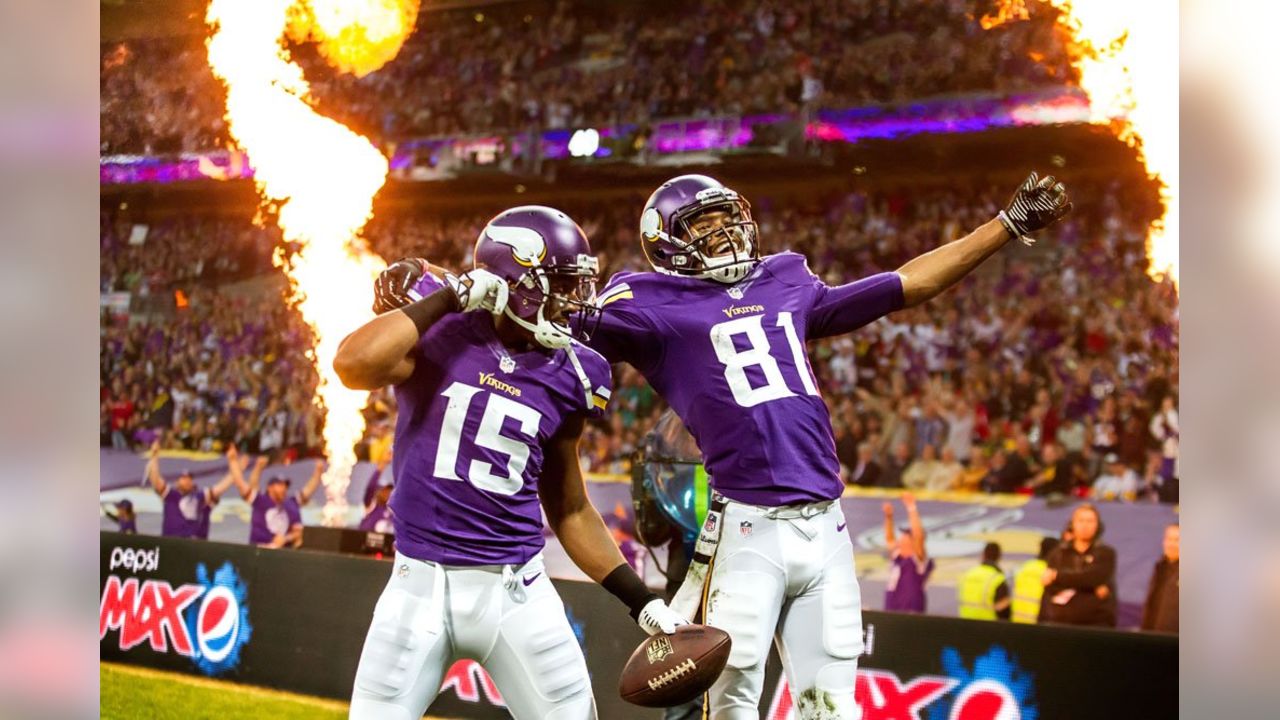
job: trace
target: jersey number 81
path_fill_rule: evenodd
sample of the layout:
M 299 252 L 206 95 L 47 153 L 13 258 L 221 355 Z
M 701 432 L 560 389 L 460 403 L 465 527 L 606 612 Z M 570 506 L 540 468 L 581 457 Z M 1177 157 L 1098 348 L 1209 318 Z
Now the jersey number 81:
M 715 324 L 710 331 L 710 338 L 718 359 L 724 366 L 725 377 L 736 402 L 743 407 L 752 407 L 765 402 L 796 395 L 787 384 L 777 360 L 770 354 L 771 346 L 764 325 L 764 315 L 753 315 Z M 798 371 L 805 394 L 819 396 L 803 348 L 795 328 L 791 312 L 779 312 L 774 326 L 783 329 L 793 364 Z M 745 370 L 752 366 L 759 367 L 764 376 L 764 385 L 752 387 Z M 734 344 L 735 335 L 745 335 L 749 347 L 739 350 Z

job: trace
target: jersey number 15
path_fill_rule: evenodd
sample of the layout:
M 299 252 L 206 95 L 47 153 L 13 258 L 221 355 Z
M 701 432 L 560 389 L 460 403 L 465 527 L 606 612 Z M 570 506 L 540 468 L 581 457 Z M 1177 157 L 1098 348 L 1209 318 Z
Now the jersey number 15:
M 433 473 L 436 477 L 447 480 L 462 481 L 457 472 L 458 457 L 462 439 L 462 430 L 476 395 L 484 393 L 484 411 L 473 442 L 475 447 L 498 452 L 507 456 L 505 474 L 497 472 L 491 463 L 474 458 L 467 467 L 466 479 L 477 488 L 502 495 L 512 495 L 524 485 L 523 474 L 528 461 L 530 449 L 527 442 L 503 436 L 501 431 L 506 419 L 516 420 L 520 433 L 532 439 L 536 438 L 542 417 L 537 410 L 504 396 L 484 391 L 480 388 L 462 382 L 454 382 L 441 393 L 448 401 L 439 438 Z

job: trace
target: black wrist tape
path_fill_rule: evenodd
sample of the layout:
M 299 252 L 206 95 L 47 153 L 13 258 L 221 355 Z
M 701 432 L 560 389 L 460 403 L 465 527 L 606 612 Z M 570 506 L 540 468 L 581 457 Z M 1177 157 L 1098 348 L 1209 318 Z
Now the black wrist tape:
M 630 565 L 624 563 L 619 565 L 606 576 L 601 583 L 602 587 L 619 599 L 630 609 L 630 614 L 633 620 L 638 619 L 640 613 L 647 604 L 660 597 L 648 588 Z
M 401 311 L 413 321 L 420 337 L 433 324 L 433 317 L 438 311 L 438 304 L 442 298 L 450 310 L 457 310 L 459 306 L 457 296 L 448 288 L 442 288 L 422 299 L 403 307 Z M 445 294 L 438 297 L 441 293 Z

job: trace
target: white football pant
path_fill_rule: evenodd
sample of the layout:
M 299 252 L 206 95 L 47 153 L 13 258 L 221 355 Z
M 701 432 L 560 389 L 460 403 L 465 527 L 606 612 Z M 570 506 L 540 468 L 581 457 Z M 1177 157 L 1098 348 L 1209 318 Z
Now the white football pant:
M 799 720 L 853 720 L 860 716 L 854 701 L 857 659 L 863 649 L 860 590 L 856 578 L 852 548 L 839 502 L 768 508 L 728 501 L 703 601 L 707 624 L 726 630 L 733 643 L 725 671 L 708 692 L 706 716 L 712 720 L 757 720 L 770 641 L 776 641 Z
M 567 619 L 563 604 L 546 574 L 541 554 L 522 566 L 444 566 L 412 559 L 397 552 L 389 581 L 376 606 L 355 679 L 350 714 L 352 720 L 419 720 L 439 692 L 444 674 L 458 658 L 476 660 L 489 673 L 515 720 L 579 720 L 596 718 L 595 705 L 584 656 Z

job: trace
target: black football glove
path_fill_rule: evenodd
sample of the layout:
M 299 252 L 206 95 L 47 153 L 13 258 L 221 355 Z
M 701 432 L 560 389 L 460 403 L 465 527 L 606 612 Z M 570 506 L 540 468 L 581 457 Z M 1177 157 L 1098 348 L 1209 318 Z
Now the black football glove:
M 411 257 L 401 259 L 386 268 L 375 280 L 375 296 L 373 309 L 376 315 L 403 307 L 413 302 L 408 292 L 424 275 L 428 263 L 425 259 Z
M 1051 176 L 1040 179 L 1034 170 L 1014 194 L 1005 209 L 998 214 L 998 218 L 1011 236 L 1020 239 L 1027 245 L 1034 244 L 1035 240 L 1027 235 L 1045 228 L 1057 221 L 1071 211 L 1072 206 L 1065 187 Z

